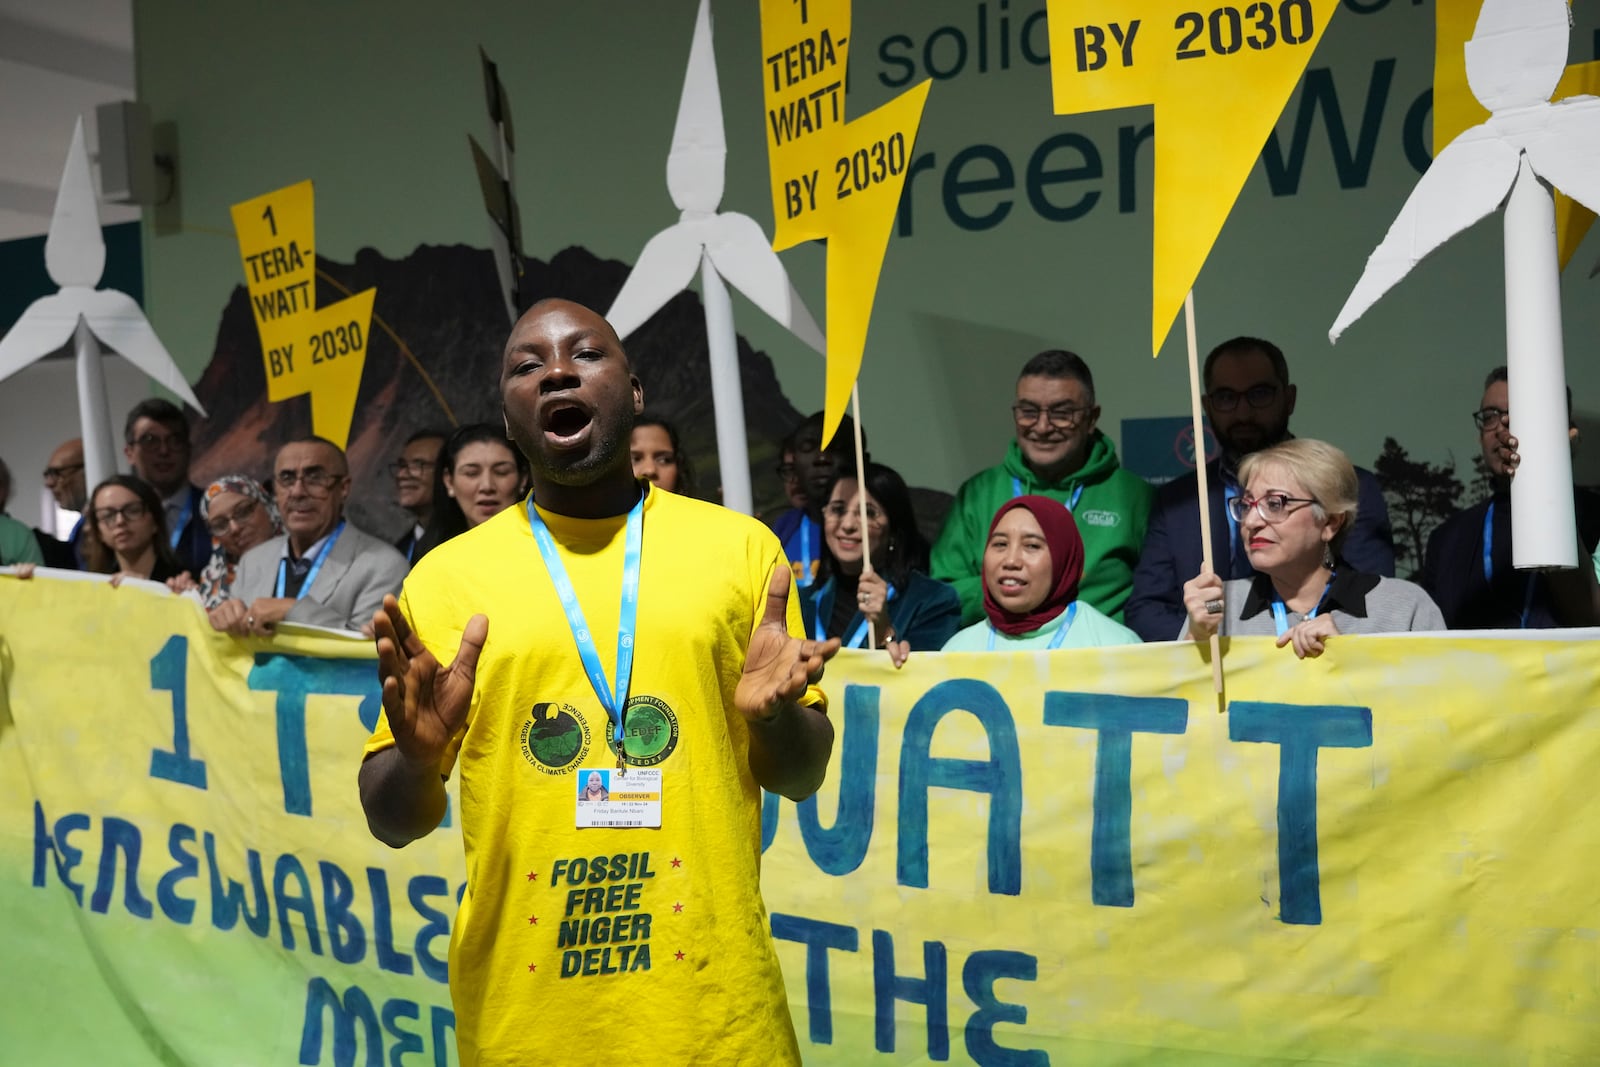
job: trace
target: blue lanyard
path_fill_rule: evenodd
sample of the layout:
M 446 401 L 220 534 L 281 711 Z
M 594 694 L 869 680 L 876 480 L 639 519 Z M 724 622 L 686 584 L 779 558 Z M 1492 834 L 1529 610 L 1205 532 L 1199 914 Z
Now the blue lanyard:
M 1486 585 L 1492 583 L 1494 569 L 1492 557 L 1493 545 L 1493 522 L 1495 502 L 1491 499 L 1485 515 L 1483 531 L 1483 568 Z M 1520 618 L 1520 627 L 1527 629 L 1531 610 L 1536 574 L 1531 571 L 1527 577 L 1523 608 Z
M 598 651 L 566 569 L 548 529 L 530 497 L 527 507 L 531 529 L 562 604 L 584 668 L 599 700 L 612 724 L 615 744 L 620 761 L 623 748 L 623 713 L 628 701 L 638 605 L 644 498 L 643 493 L 627 515 L 625 549 L 616 661 L 616 684 L 614 694 L 599 659 Z
M 193 490 L 191 489 L 185 494 L 185 502 L 173 529 L 170 533 L 170 547 L 176 550 L 181 542 L 183 532 L 193 517 Z
M 1287 609 L 1281 597 L 1273 590 L 1272 609 L 1277 637 L 1281 637 L 1288 631 L 1287 614 Z M 1318 615 L 1327 597 L 1331 587 L 1333 576 L 1329 579 L 1316 605 L 1304 616 L 1305 620 L 1310 620 Z
M 1062 503 L 1069 512 L 1074 512 L 1085 486 L 1080 482 L 1074 489 L 1069 499 Z M 1012 476 L 1013 499 L 1024 495 L 1024 488 L 1020 478 Z
M 796 584 L 801 589 L 808 588 L 813 582 L 814 574 L 811 547 L 811 535 L 814 525 L 808 515 L 802 514 L 799 532 L 802 561 L 802 569 L 801 574 Z
M 341 520 L 328 537 L 319 551 L 298 590 L 294 599 L 298 600 L 305 597 L 321 568 L 346 525 L 345 520 Z M 274 595 L 279 598 L 285 597 L 288 559 L 285 557 L 280 559 Z
M 822 608 L 826 607 L 831 611 L 831 600 L 834 581 L 831 577 L 828 582 L 815 598 L 816 614 L 814 621 L 814 633 L 818 642 L 827 640 Z M 864 618 L 843 647 L 860 648 L 864 647 L 868 629 L 868 621 Z M 886 599 L 886 604 L 893 601 L 898 590 L 889 583 Z
M 1075 600 L 1068 606 L 1063 623 L 1051 639 L 1046 648 L 1053 650 L 1061 647 L 1074 621 L 1079 602 Z M 988 626 L 986 650 L 991 651 L 996 649 L 997 631 L 991 622 Z

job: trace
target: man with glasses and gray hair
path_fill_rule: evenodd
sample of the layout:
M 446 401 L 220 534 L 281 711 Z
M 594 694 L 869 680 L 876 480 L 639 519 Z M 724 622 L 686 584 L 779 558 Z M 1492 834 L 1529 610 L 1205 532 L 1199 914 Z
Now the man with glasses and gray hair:
M 1096 427 L 1100 416 L 1091 371 L 1081 356 L 1062 350 L 1049 350 L 1032 357 L 1020 371 L 1012 411 L 1016 434 L 1002 463 L 974 475 L 961 486 L 931 556 L 932 576 L 952 584 L 961 598 L 963 627 L 984 619 L 982 565 L 990 524 L 998 508 L 1016 496 L 1037 495 L 1057 500 L 1072 514 L 1084 544 L 1085 556 L 1079 598 L 1120 623 L 1151 510 L 1153 491 L 1143 480 L 1121 468 L 1112 441 Z
M 198 575 L 209 560 L 212 551 L 211 534 L 199 512 L 204 490 L 189 482 L 191 452 L 190 429 L 182 409 L 164 398 L 151 398 L 140 402 L 129 412 L 125 424 L 125 455 L 133 474 L 151 486 L 162 499 L 168 540 L 183 569 Z
M 1479 444 L 1493 489 L 1492 495 L 1446 520 L 1430 534 L 1419 582 L 1437 602 L 1451 629 L 1508 629 L 1595 625 L 1597 621 L 1590 567 L 1544 574 L 1515 570 L 1512 563 L 1510 483 L 1519 458 L 1511 428 L 1506 367 L 1500 366 L 1488 373 L 1479 407 L 1472 415 L 1479 437 Z M 1576 535 L 1583 548 L 1582 557 L 1589 557 L 1600 543 L 1600 494 L 1574 486 Z M 1567 391 L 1570 439 L 1576 447 L 1578 432 L 1571 420 L 1571 390 Z
M 276 455 L 272 478 L 285 532 L 258 545 L 242 555 L 229 599 L 210 613 L 213 627 L 238 635 L 268 636 L 284 621 L 370 633 L 370 621 L 387 594 L 398 593 L 409 569 L 405 558 L 385 542 L 350 525 L 343 512 L 351 484 L 344 452 L 326 438 L 308 437 L 286 443 Z
M 1204 364 L 1202 405 L 1222 454 L 1207 465 L 1213 566 L 1221 581 L 1255 577 L 1237 522 L 1229 514 L 1228 501 L 1240 494 L 1239 463 L 1245 456 L 1290 439 L 1289 422 L 1298 398 L 1282 351 L 1268 340 L 1238 336 L 1219 345 L 1208 354 Z M 1127 604 L 1126 624 L 1146 641 L 1170 641 L 1187 620 L 1182 585 L 1202 570 L 1198 477 L 1189 473 L 1160 487 L 1133 580 L 1133 593 Z M 1395 558 L 1387 504 L 1374 474 L 1355 467 L 1359 488 L 1356 517 L 1343 541 L 1342 553 L 1348 563 L 1363 573 L 1393 578 Z

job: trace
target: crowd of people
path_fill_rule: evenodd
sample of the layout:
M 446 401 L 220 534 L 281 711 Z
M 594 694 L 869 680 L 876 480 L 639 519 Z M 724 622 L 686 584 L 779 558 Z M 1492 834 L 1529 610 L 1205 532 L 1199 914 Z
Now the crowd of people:
M 1535 574 L 1512 568 L 1509 486 L 1518 458 L 1510 426 L 1505 367 L 1490 372 L 1474 422 L 1495 493 L 1434 530 L 1417 584 L 1397 579 L 1387 507 L 1378 480 L 1333 445 L 1289 433 L 1297 396 L 1283 352 L 1266 340 L 1239 336 L 1216 347 L 1204 362 L 1202 402 L 1221 453 L 1208 464 L 1212 568 L 1202 567 L 1198 480 L 1193 473 L 1156 488 L 1120 466 L 1114 444 L 1102 430 L 1092 371 L 1078 354 L 1044 351 L 1022 365 L 1011 408 L 1016 433 L 1002 460 L 962 483 L 934 544 L 921 533 L 910 489 L 896 470 L 869 460 L 863 479 L 854 462 L 855 428 L 848 416 L 826 448 L 818 412 L 784 438 L 778 470 L 788 506 L 768 520 L 790 562 L 808 636 L 885 649 L 897 667 L 913 652 L 1097 646 L 1249 634 L 1270 634 L 1302 656 L 1318 656 L 1332 634 L 1425 630 L 1576 626 L 1600 624 L 1600 590 L 1589 570 Z M 9 476 L 0 462 L 0 564 L 45 565 L 155 581 L 200 601 L 217 630 L 266 637 L 283 621 L 371 633 L 372 614 L 423 556 L 525 499 L 531 484 L 529 461 L 497 423 L 413 432 L 390 464 L 395 502 L 413 521 L 393 546 L 351 524 L 344 512 L 351 484 L 345 455 L 334 443 L 313 436 L 284 443 L 268 473 L 241 470 L 203 486 L 190 483 L 191 429 L 183 411 L 168 401 L 150 398 L 128 412 L 123 452 L 131 472 L 86 489 L 81 441 L 67 440 L 51 455 L 43 478 L 59 506 L 82 517 L 61 542 L 3 515 Z M 627 448 L 635 477 L 669 493 L 696 495 L 693 469 L 676 426 L 650 413 L 635 418 Z M 1574 487 L 1578 542 L 1600 575 L 1600 494 Z

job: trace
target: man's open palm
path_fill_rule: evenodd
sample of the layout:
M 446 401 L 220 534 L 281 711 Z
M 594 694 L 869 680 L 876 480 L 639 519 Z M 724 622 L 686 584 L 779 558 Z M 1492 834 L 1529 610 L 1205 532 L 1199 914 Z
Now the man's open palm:
M 838 651 L 841 642 L 836 638 L 820 641 L 795 638 L 788 631 L 787 612 L 791 573 L 787 567 L 775 567 L 767 594 L 764 615 L 749 644 L 744 669 L 736 691 L 735 704 L 748 721 L 760 721 L 772 718 L 786 705 L 799 700 L 808 685 L 821 681 L 825 663 Z
M 487 636 L 488 621 L 485 615 L 474 615 L 466 624 L 456 658 L 444 669 L 411 630 L 393 596 L 385 596 L 382 609 L 373 616 L 373 628 L 377 643 L 383 707 L 398 749 L 409 762 L 437 764 L 466 719 L 471 702 L 478 659 Z

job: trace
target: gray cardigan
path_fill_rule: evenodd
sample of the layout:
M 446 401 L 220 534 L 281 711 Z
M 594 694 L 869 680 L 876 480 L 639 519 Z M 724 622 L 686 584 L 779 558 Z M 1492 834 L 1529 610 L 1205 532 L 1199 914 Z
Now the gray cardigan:
M 409 569 L 406 559 L 389 544 L 347 524 L 311 584 L 286 617 L 286 621 L 356 631 L 367 625 L 387 594 L 398 594 Z M 241 558 L 229 597 L 248 603 L 256 599 L 274 597 L 279 563 L 285 556 L 286 536 L 277 536 L 247 551 Z
M 1330 586 L 1321 614 L 1331 614 L 1340 634 L 1371 634 L 1418 631 L 1443 631 L 1448 628 L 1438 607 L 1421 587 L 1408 581 L 1344 570 L 1337 574 Z M 1262 573 L 1251 579 L 1237 579 L 1224 582 L 1224 614 L 1221 636 L 1276 636 L 1276 627 L 1271 606 L 1273 591 L 1270 578 Z M 1286 617 L 1289 628 L 1304 620 L 1305 614 L 1288 610 Z M 1188 638 L 1190 626 L 1186 615 L 1179 638 Z

